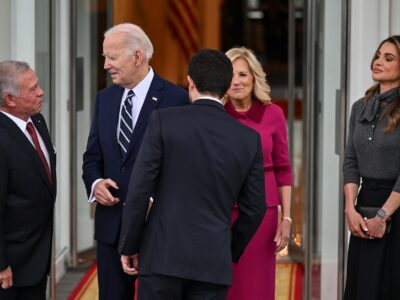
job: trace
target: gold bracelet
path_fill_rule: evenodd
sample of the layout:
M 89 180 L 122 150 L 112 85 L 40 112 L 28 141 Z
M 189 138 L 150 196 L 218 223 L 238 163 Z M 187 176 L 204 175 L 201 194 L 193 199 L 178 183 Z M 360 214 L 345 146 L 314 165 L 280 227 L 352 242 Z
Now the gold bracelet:
M 286 220 L 290 222 L 291 223 L 292 223 L 292 219 L 289 217 L 282 217 L 282 220 Z

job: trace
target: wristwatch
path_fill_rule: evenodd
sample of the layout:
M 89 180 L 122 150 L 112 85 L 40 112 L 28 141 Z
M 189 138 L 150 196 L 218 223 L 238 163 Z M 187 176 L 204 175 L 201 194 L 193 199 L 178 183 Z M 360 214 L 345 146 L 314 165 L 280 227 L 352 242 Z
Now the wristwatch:
M 380 217 L 381 219 L 386 220 L 387 214 L 387 212 L 381 208 L 379 208 L 376 215 Z

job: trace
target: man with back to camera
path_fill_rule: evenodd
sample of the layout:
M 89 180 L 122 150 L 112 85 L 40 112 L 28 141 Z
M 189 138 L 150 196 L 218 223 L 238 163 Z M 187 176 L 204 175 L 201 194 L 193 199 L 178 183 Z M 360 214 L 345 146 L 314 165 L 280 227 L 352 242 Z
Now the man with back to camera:
M 202 50 L 192 58 L 188 69 L 189 95 L 194 104 L 189 106 L 159 110 L 152 113 L 146 133 L 133 170 L 123 215 L 120 244 L 121 260 L 124 271 L 129 274 L 139 274 L 138 300 L 184 299 L 191 300 L 224 299 L 231 280 L 231 263 L 238 261 L 246 246 L 258 227 L 265 213 L 263 159 L 259 134 L 241 124 L 225 113 L 221 100 L 230 85 L 232 78 L 232 64 L 224 53 L 214 50 Z M 239 208 L 239 216 L 231 226 L 230 222 L 235 199 Z M 154 194 L 155 200 L 148 215 L 147 198 Z
M 41 114 L 43 91 L 39 85 L 39 81 L 35 73 L 27 63 L 18 61 L 2 61 L 0 65 L 0 300 L 46 300 L 47 277 L 50 271 L 53 227 L 53 214 L 56 195 L 56 156 L 44 118 Z
M 117 245 L 120 232 L 123 205 L 132 168 L 135 162 L 138 151 L 141 144 L 150 113 L 156 109 L 187 104 L 188 100 L 187 92 L 168 82 L 157 75 L 148 64 L 154 51 L 151 41 L 141 28 L 133 24 L 126 23 L 114 26 L 106 32 L 103 44 L 104 68 L 111 76 L 113 85 L 101 91 L 97 95 L 92 126 L 88 139 L 86 151 L 83 156 L 83 178 L 90 202 L 97 202 L 95 217 L 95 238 L 97 242 L 97 253 L 99 296 L 100 300 L 119 299 L 133 299 L 134 291 L 134 277 L 124 273 L 121 267 Z

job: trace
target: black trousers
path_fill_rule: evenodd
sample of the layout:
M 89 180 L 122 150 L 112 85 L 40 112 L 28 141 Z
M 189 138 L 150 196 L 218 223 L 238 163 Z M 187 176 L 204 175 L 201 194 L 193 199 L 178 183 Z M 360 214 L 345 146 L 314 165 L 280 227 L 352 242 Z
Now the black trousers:
M 184 279 L 170 276 L 156 275 L 146 275 L 140 276 L 139 274 L 138 291 L 138 300 L 217 300 L 224 300 L 227 293 L 228 286 Z
M 132 276 L 125 273 L 122 268 L 120 257 L 121 257 L 117 250 L 117 246 L 99 242 L 97 244 L 97 262 L 98 274 L 99 296 L 99 300 L 121 299 L 134 300 L 135 287 L 134 283 L 135 283 L 136 276 Z
M 32 286 L 28 286 L 18 287 L 14 286 L 7 289 L 2 289 L 0 286 L 0 300 L 46 300 L 47 275 L 37 284 Z

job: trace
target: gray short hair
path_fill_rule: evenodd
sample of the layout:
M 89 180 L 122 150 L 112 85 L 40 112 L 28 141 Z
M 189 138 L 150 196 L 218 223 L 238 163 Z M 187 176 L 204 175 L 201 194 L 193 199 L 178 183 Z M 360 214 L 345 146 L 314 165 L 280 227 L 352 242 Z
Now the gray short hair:
M 132 51 L 133 54 L 136 49 L 140 49 L 143 52 L 148 62 L 151 59 L 153 54 L 153 46 L 149 38 L 143 30 L 138 26 L 134 24 L 128 23 L 124 23 L 116 25 L 109 29 L 104 33 L 104 37 L 107 37 L 112 34 L 120 32 L 124 32 L 128 34 L 127 41 L 127 48 Z
M 0 62 L 0 105 L 4 104 L 3 103 L 3 97 L 5 93 L 10 93 L 16 96 L 18 96 L 20 92 L 20 84 L 19 80 L 20 76 L 31 69 L 28 63 L 21 61 L 16 61 L 10 60 L 6 61 Z

